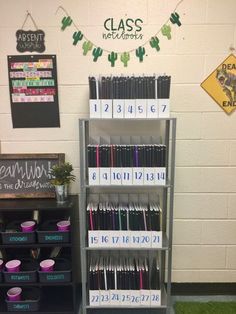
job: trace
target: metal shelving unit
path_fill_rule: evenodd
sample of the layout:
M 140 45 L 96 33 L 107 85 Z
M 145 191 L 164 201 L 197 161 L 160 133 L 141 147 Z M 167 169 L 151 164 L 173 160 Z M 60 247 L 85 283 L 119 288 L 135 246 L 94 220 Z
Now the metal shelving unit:
M 150 313 L 164 313 L 169 314 L 171 307 L 171 278 L 172 256 L 173 215 L 174 193 L 175 163 L 176 122 L 176 118 L 159 118 L 155 119 L 79 119 L 79 126 L 80 156 L 80 197 L 79 204 L 80 226 L 81 265 L 82 295 L 81 314 L 91 313 L 95 310 L 101 312 L 106 309 L 127 309 L 137 311 L 150 310 Z M 162 143 L 166 145 L 167 150 L 166 163 L 166 185 L 124 185 L 109 185 L 111 186 L 104 185 L 90 186 L 88 182 L 87 146 L 89 143 L 91 129 L 91 125 L 98 123 L 107 124 L 105 123 L 118 123 L 122 121 L 122 125 L 126 123 L 130 129 L 132 124 L 146 123 L 161 124 Z M 142 194 L 155 191 L 158 191 L 162 198 L 162 220 L 163 242 L 161 248 L 118 248 L 104 247 L 100 248 L 88 247 L 87 239 L 86 218 L 86 211 L 88 196 L 92 193 L 113 193 L 118 191 L 121 193 L 125 190 L 126 194 L 128 189 L 132 192 L 134 189 Z M 99 253 L 109 251 L 112 255 L 112 252 L 122 251 L 122 253 L 132 251 L 147 252 L 148 255 L 158 251 L 160 264 L 161 298 L 161 305 L 153 307 L 127 306 L 104 306 L 94 307 L 89 305 L 88 292 L 88 282 L 87 278 L 88 272 L 88 258 L 90 251 Z M 167 264 L 167 269 L 164 268 Z

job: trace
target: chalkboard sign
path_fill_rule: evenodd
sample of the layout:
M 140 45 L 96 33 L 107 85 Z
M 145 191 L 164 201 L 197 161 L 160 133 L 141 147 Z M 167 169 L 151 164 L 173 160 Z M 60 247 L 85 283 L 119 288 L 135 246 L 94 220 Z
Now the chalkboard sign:
M 17 44 L 16 49 L 20 52 L 27 52 L 27 51 L 31 52 L 35 51 L 39 53 L 41 53 L 45 51 L 45 46 L 44 42 L 45 34 L 42 30 L 30 31 L 32 30 L 26 31 L 25 31 L 21 29 L 16 31 Z
M 56 55 L 19 55 L 17 56 L 8 56 L 9 86 L 13 127 L 14 128 L 24 128 L 47 127 L 60 127 L 57 80 L 56 59 Z
M 54 188 L 49 182 L 50 178 L 49 172 L 53 165 L 62 163 L 65 159 L 65 154 L 0 154 L 0 199 L 7 198 L 42 198 L 55 197 Z

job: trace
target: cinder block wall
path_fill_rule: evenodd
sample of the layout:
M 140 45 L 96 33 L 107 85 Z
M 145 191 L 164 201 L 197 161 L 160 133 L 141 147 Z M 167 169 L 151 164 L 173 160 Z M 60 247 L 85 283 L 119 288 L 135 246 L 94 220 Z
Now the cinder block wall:
M 177 2 L 173 0 L 121 0 L 117 1 L 99 0 L 43 0 L 39 1 L 27 0 L 0 0 L 0 137 L 2 153 L 66 152 L 66 159 L 75 166 L 75 174 L 79 177 L 79 168 L 78 117 L 88 117 L 88 90 L 87 77 L 91 74 L 111 74 L 130 73 L 138 74 L 167 73 L 172 75 L 171 107 L 172 115 L 178 118 L 177 139 L 176 181 L 173 262 L 173 282 L 236 282 L 236 135 L 236 112 L 228 117 L 209 96 L 200 88 L 200 84 L 227 56 L 231 45 L 236 46 L 236 0 L 184 0 L 178 10 L 183 24 L 181 28 L 173 27 L 172 40 L 168 41 L 160 35 L 161 51 L 158 53 L 147 44 L 145 48 L 148 56 L 143 63 L 139 63 L 137 58 L 132 54 L 129 68 L 124 68 L 122 62 L 117 62 L 116 68 L 111 68 L 106 54 L 95 63 L 90 56 L 83 57 L 81 47 L 73 47 L 71 36 L 75 30 L 72 26 L 63 32 L 60 31 L 60 21 L 64 15 L 62 11 L 55 15 L 58 5 L 64 6 L 85 35 L 99 45 L 108 49 L 123 50 L 137 47 L 141 42 L 102 41 L 103 23 L 106 18 L 111 17 L 118 19 L 125 17 L 142 18 L 144 22 L 143 32 L 148 40 L 167 19 Z M 8 86 L 7 55 L 17 55 L 15 33 L 22 26 L 27 9 L 31 12 L 39 28 L 46 32 L 46 53 L 57 55 L 61 128 L 51 129 L 12 129 Z M 78 193 L 79 181 L 71 187 L 73 193 Z M 25 29 L 33 29 L 32 23 L 28 20 Z

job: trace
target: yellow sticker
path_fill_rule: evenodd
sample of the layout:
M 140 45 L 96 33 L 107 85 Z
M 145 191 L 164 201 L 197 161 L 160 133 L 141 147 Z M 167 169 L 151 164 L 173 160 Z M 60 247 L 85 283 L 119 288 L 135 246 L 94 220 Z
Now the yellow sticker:
M 201 83 L 201 87 L 214 99 L 217 103 L 227 114 L 231 114 L 236 108 L 236 55 L 231 54 Z

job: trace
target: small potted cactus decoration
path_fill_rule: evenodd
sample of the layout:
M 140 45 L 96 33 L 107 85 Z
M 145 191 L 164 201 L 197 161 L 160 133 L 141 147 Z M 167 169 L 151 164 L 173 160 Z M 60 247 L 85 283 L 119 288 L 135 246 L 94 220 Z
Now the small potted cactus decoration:
M 75 181 L 75 175 L 72 174 L 73 170 L 73 166 L 68 162 L 63 163 L 58 165 L 54 165 L 51 169 L 49 173 L 50 177 L 51 177 L 50 182 L 55 188 L 57 202 L 60 203 L 64 203 L 66 200 L 68 196 L 68 188 L 69 184 L 73 181 Z

